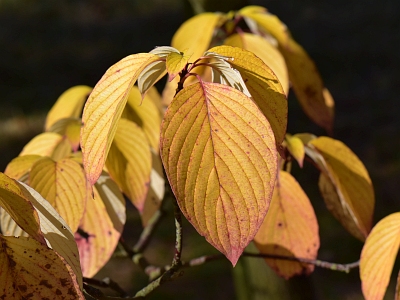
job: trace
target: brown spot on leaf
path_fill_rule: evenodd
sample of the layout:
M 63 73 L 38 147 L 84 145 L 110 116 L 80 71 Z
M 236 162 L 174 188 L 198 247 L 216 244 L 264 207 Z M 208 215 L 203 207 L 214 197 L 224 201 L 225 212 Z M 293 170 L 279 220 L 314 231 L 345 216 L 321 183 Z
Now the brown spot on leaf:
M 314 96 L 318 93 L 317 92 L 312 86 L 308 86 L 304 89 L 304 93 L 305 93 L 307 97 L 311 98 L 316 97 Z
M 14 268 L 16 265 L 16 263 L 10 256 L 8 262 L 9 260 L 9 264 L 10 268 Z
M 40 254 L 40 250 L 37 248 L 36 247 L 35 253 Z
M 46 264 L 45 267 L 46 269 L 50 269 L 51 267 L 51 265 L 50 264 Z
M 68 283 L 68 279 L 64 278 L 62 278 L 61 277 L 60 282 L 63 287 L 67 285 Z
M 27 290 L 27 286 L 25 285 L 18 285 L 18 289 L 23 292 L 26 292 Z
M 50 284 L 49 284 L 47 280 L 41 280 L 39 284 L 40 285 L 42 285 L 48 288 L 52 288 L 53 286 Z
M 58 289 L 56 289 L 56 295 L 60 295 L 63 293 Z

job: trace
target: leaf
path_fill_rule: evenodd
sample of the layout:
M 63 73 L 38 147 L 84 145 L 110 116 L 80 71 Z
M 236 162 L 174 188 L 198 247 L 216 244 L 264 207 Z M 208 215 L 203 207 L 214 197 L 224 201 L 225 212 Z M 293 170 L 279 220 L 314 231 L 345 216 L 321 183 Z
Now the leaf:
M 31 203 L 31 196 L 19 183 L 0 172 L 0 206 L 15 220 L 17 220 L 19 226 L 33 238 L 42 244 L 46 244 L 43 234 L 40 228 L 39 216 Z
M 307 133 L 297 133 L 299 134 L 295 134 L 294 137 L 298 138 L 302 141 L 304 145 L 306 145 L 312 141 L 313 140 L 317 138 L 318 137 L 313 134 Z
M 307 196 L 296 180 L 288 173 L 284 171 L 280 171 L 276 184 L 268 213 L 256 236 L 254 237 L 255 244 L 261 253 L 276 255 L 316 259 L 320 243 L 318 231 L 318 223 L 312 206 Z M 313 265 L 285 260 L 271 259 L 266 259 L 267 264 L 280 276 L 287 279 L 295 275 L 311 273 L 314 269 Z
M 296 136 L 286 135 L 286 140 L 287 148 L 290 153 L 293 157 L 298 163 L 301 168 L 303 167 L 304 158 L 305 156 L 305 152 L 304 145 L 301 139 Z
M 269 42 L 264 38 L 260 36 L 252 34 L 246 33 L 239 34 L 235 34 L 228 37 L 224 42 L 225 45 L 233 46 L 242 48 L 252 52 L 260 58 L 275 73 L 281 84 L 286 95 L 288 95 L 289 85 L 289 81 L 288 72 L 285 61 L 282 55 L 276 47 Z
M 5 174 L 10 177 L 14 179 L 19 180 L 21 177 L 29 172 L 32 166 L 37 160 L 41 158 L 41 156 L 39 155 L 26 155 L 22 156 L 19 156 L 13 159 L 7 166 L 4 173 Z
M 131 201 L 140 212 L 142 212 L 149 186 L 151 169 L 151 155 L 149 145 L 142 129 L 134 123 L 128 120 L 121 118 L 118 125 L 114 140 L 107 159 L 106 164 L 109 174 L 118 185 L 122 191 Z
M 46 132 L 38 135 L 25 145 L 19 156 L 29 155 L 33 155 L 48 156 L 54 159 L 54 160 L 58 160 L 68 156 L 71 152 L 71 147 L 68 141 L 61 135 L 57 133 L 50 132 Z
M 83 163 L 87 177 L 91 185 L 95 183 L 101 173 L 108 153 L 117 128 L 117 125 L 126 103 L 130 90 L 141 72 L 146 66 L 155 61 L 159 60 L 158 56 L 147 53 L 140 53 L 126 57 L 109 68 L 97 84 L 90 95 L 83 112 L 83 127 L 81 133 L 81 145 L 83 156 Z
M 239 11 L 240 15 L 253 19 L 263 29 L 272 35 L 278 42 L 279 48 L 285 59 L 289 74 L 289 78 L 298 99 L 305 112 L 315 123 L 324 128 L 331 134 L 333 127 L 333 113 L 332 106 L 326 105 L 329 101 L 325 99 L 323 82 L 314 63 L 302 47 L 293 40 L 285 25 L 274 15 L 268 13 L 266 9 L 261 7 L 248 7 Z
M 364 241 L 372 227 L 372 221 L 375 199 L 371 180 L 367 171 L 362 163 L 356 155 L 345 145 L 341 142 L 327 137 L 320 137 L 311 141 L 306 149 L 306 153 L 317 163 L 320 168 L 323 175 L 321 175 L 319 185 L 326 204 L 332 213 L 351 234 L 360 240 Z
M 287 119 L 287 101 L 281 85 L 272 70 L 259 58 L 252 53 L 246 50 L 240 48 L 228 46 L 219 46 L 208 50 L 208 53 L 215 53 L 227 57 L 234 58 L 228 61 L 233 67 L 239 71 L 254 101 L 268 120 L 273 130 L 278 147 L 280 147 L 286 133 Z
M 389 282 L 393 267 L 400 245 L 400 212 L 396 212 L 386 217 L 376 224 L 367 238 L 361 253 L 360 264 L 360 275 L 362 283 L 362 289 L 365 299 L 370 300 L 378 300 L 383 299 Z
M 137 81 L 139 90 L 142 97 L 143 98 L 151 87 L 153 87 L 155 83 L 159 81 L 167 72 L 166 68 L 165 61 L 155 61 L 148 65 L 141 73 Z
M 166 68 L 169 75 L 169 81 L 172 81 L 178 74 L 178 73 L 182 71 L 187 64 L 191 56 L 192 55 L 188 55 L 183 52 L 179 53 L 171 52 L 166 58 Z
M 164 167 L 175 196 L 184 215 L 207 241 L 224 254 L 235 265 L 243 250 L 254 237 L 266 214 L 272 194 L 277 168 L 277 156 L 274 136 L 270 126 L 255 104 L 245 95 L 231 87 L 214 83 L 201 82 L 186 87 L 178 93 L 166 112 L 161 128 L 160 146 Z
M 397 279 L 396 290 L 395 296 L 395 300 L 399 300 L 400 298 L 400 271 L 399 271 Z
M 69 226 L 74 233 L 77 229 L 79 224 L 85 210 L 86 201 L 89 196 L 89 192 L 86 186 L 86 181 L 84 173 L 80 165 L 71 159 L 64 159 L 57 162 L 49 158 L 45 157 L 37 161 L 32 167 L 29 177 L 29 185 L 43 196 L 59 213 Z
M 115 182 L 113 182 L 107 174 L 103 173 L 97 182 L 94 187 L 94 200 L 90 199 L 87 203 L 86 212 L 80 225 L 80 230 L 75 235 L 76 241 L 78 245 L 83 274 L 86 277 L 92 277 L 107 263 L 113 253 L 121 235 L 126 220 L 125 209 L 125 201 Z M 79 234 L 81 231 L 85 233 L 84 235 Z
M 79 118 L 81 115 L 84 103 L 92 90 L 90 86 L 78 85 L 80 86 L 75 86 L 65 91 L 58 99 L 49 112 L 46 119 L 45 130 L 48 131 L 51 126 L 59 120 L 65 118 Z
M 0 274 L 0 298 L 7 299 L 85 299 L 81 292 L 74 273 L 62 257 L 58 256 L 53 250 L 33 239 L 28 237 L 5 237 L 0 235 L 1 250 L 0 253 L 0 267 L 2 271 Z
M 122 115 L 122 117 L 132 121 L 142 128 L 151 147 L 158 151 L 159 147 L 160 129 L 161 119 L 160 112 L 155 103 L 156 101 L 160 101 L 160 96 L 155 88 L 150 88 L 148 95 L 147 93 L 142 102 L 140 93 L 137 87 L 133 87 L 129 95 L 125 109 Z
M 78 118 L 62 118 L 64 119 L 60 119 L 53 124 L 48 130 L 48 131 L 53 132 L 55 132 L 65 137 L 69 142 L 73 151 L 75 152 L 77 151 L 79 147 L 80 137 L 80 132 L 82 124 L 81 120 Z

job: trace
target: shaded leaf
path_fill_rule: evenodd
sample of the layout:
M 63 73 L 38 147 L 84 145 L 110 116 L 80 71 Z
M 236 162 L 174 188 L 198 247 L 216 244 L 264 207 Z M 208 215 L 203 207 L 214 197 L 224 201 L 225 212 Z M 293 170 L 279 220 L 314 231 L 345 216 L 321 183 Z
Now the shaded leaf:
M 57 133 L 51 132 L 46 132 L 38 135 L 25 145 L 19 156 L 30 155 L 34 155 L 47 156 L 57 160 L 67 157 L 71 152 L 71 147 L 68 141 L 61 135 Z
M 59 120 L 65 118 L 80 118 L 82 112 L 83 106 L 92 89 L 91 87 L 82 85 L 72 87 L 64 92 L 57 100 L 49 112 L 46 119 L 45 130 L 48 131 L 51 126 Z
M 183 213 L 196 229 L 211 244 L 224 254 L 235 265 L 244 248 L 252 240 L 263 220 L 267 211 L 272 194 L 277 168 L 277 156 L 274 136 L 270 126 L 255 104 L 244 94 L 231 87 L 214 83 L 200 82 L 186 87 L 178 94 L 168 108 L 162 124 L 160 146 L 163 162 L 169 181 Z
M 319 186 L 328 208 L 333 214 L 350 233 L 362 241 L 366 238 L 372 227 L 372 220 L 375 200 L 371 180 L 367 171 L 362 163 L 354 153 L 345 145 L 341 142 L 327 137 L 320 137 L 311 141 L 306 149 L 306 153 L 317 163 L 323 175 L 320 176 Z
M 278 42 L 279 48 L 285 59 L 288 68 L 290 81 L 298 99 L 304 111 L 315 123 L 324 128 L 331 134 L 333 126 L 333 113 L 332 106 L 328 106 L 325 99 L 323 82 L 315 65 L 303 48 L 293 40 L 287 28 L 276 16 L 269 13 L 265 8 L 253 6 L 254 7 L 247 7 L 239 11 L 239 14 L 250 18 L 257 22 L 260 27 L 272 35 Z
M 81 235 L 79 230 L 75 235 L 76 240 L 79 250 L 81 264 L 82 268 L 83 276 L 88 277 L 94 276 L 108 261 L 113 253 L 121 235 L 126 220 L 125 209 L 125 201 L 115 182 L 113 182 L 107 174 L 103 173 L 94 186 L 94 200 L 90 199 L 87 203 L 86 212 L 79 227 L 85 234 Z
M 13 159 L 7 166 L 4 173 L 5 174 L 10 177 L 14 179 L 19 180 L 21 177 L 29 172 L 32 166 L 37 160 L 41 158 L 41 156 L 39 155 L 26 155 L 22 156 L 19 156 Z
M 77 229 L 79 224 L 85 210 L 86 201 L 89 196 L 89 192 L 86 186 L 86 179 L 83 171 L 80 165 L 71 159 L 64 159 L 56 162 L 50 158 L 44 157 L 36 162 L 32 167 L 29 177 L 29 185 L 41 194 L 59 213 L 69 226 L 74 233 Z
M 169 75 L 169 81 L 172 81 L 178 74 L 178 73 L 182 71 L 187 64 L 191 56 L 192 55 L 188 55 L 183 52 L 179 53 L 171 52 L 166 58 L 166 68 Z
M 83 163 L 88 180 L 93 185 L 101 174 L 108 153 L 117 128 L 117 125 L 126 103 L 129 92 L 141 72 L 146 66 L 155 61 L 159 60 L 158 56 L 147 53 L 141 53 L 126 57 L 109 68 L 97 84 L 88 99 L 85 106 L 82 119 L 83 123 L 81 134 L 81 145 L 83 157 Z
M 51 249 L 35 240 L 27 237 L 5 237 L 0 235 L 0 241 L 2 248 L 0 252 L 0 289 L 0 298 L 5 299 L 85 299 L 81 292 L 74 273 L 64 259 Z
M 48 130 L 48 131 L 53 132 L 55 132 L 61 135 L 66 137 L 66 138 L 69 142 L 73 151 L 75 152 L 77 151 L 79 147 L 80 137 L 80 132 L 82 124 L 81 120 L 78 118 L 62 118 L 64 119 L 60 119 L 53 124 Z
M 297 133 L 299 134 L 295 134 L 294 137 L 298 138 L 302 141 L 304 145 L 306 145 L 313 140 L 317 138 L 318 137 L 313 134 L 307 133 Z
M 269 67 L 270 67 L 275 74 L 279 80 L 281 84 L 286 95 L 288 95 L 289 85 L 289 81 L 288 72 L 285 61 L 282 55 L 277 48 L 264 38 L 260 36 L 252 34 L 246 33 L 241 34 L 235 34 L 228 37 L 224 42 L 225 46 L 226 45 L 243 48 L 254 53 L 256 55 Z
M 396 289 L 395 296 L 395 300 L 399 300 L 400 298 L 400 271 L 399 271 L 397 279 Z
M 290 153 L 293 157 L 298 163 L 301 168 L 303 167 L 304 158 L 305 156 L 305 152 L 304 145 L 301 139 L 296 136 L 286 135 L 286 140 L 287 148 Z
M 361 253 L 360 266 L 360 275 L 362 283 L 362 289 L 364 297 L 368 300 L 378 300 L 383 299 L 389 282 L 393 267 L 400 245 L 400 213 L 396 212 L 386 217 L 376 224 L 367 238 Z
M 273 130 L 278 147 L 280 147 L 286 133 L 287 119 L 287 100 L 281 85 L 273 71 L 259 58 L 252 53 L 246 50 L 240 48 L 228 46 L 220 46 L 210 49 L 208 52 L 219 54 L 233 59 L 228 61 L 232 66 L 240 72 L 254 101 L 268 120 Z
M 261 253 L 304 258 L 311 259 L 316 259 L 318 250 L 320 245 L 317 220 L 312 206 L 307 196 L 296 180 L 288 173 L 284 171 L 280 171 L 276 184 L 270 206 L 269 211 L 254 240 L 255 244 Z M 314 270 L 314 266 L 286 260 L 266 259 L 267 264 L 281 276 L 287 279 L 293 276 L 305 273 L 309 274 Z
M 140 212 L 142 212 L 149 186 L 151 169 L 151 155 L 149 145 L 146 137 L 142 129 L 134 123 L 128 120 L 121 118 L 119 122 L 115 137 L 106 162 L 107 169 L 110 175 L 124 193 L 132 202 Z
M 142 72 L 138 78 L 137 82 L 139 90 L 142 96 L 143 97 L 144 97 L 150 88 L 154 86 L 154 84 L 160 80 L 167 72 L 166 68 L 165 61 L 155 61 L 148 65 Z

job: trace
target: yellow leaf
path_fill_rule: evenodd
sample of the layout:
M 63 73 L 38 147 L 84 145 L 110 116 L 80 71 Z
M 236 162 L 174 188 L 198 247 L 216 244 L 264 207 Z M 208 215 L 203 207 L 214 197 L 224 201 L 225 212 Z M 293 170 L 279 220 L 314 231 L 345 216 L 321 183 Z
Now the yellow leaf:
M 303 165 L 305 153 L 304 145 L 301 139 L 295 136 L 286 135 L 286 138 L 287 148 L 290 153 L 293 157 L 298 163 L 302 169 Z
M 79 227 L 85 234 L 84 236 L 80 235 L 78 231 L 75 235 L 77 244 L 79 249 L 81 266 L 82 266 L 83 276 L 88 277 L 94 276 L 108 261 L 113 253 L 121 235 L 126 220 L 125 209 L 125 201 L 117 186 L 110 178 L 107 174 L 103 173 L 97 182 L 94 187 L 94 200 L 90 199 L 87 203 L 86 212 Z
M 286 133 L 287 119 L 287 100 L 281 85 L 272 70 L 259 58 L 252 53 L 246 50 L 240 48 L 228 46 L 218 46 L 207 51 L 227 57 L 234 58 L 228 61 L 232 66 L 240 72 L 254 101 L 268 120 L 273 130 L 278 147 L 280 147 Z
M 329 132 L 332 132 L 333 122 L 333 114 L 332 105 L 329 105 L 329 100 L 325 100 L 324 89 L 323 83 L 315 65 L 303 48 L 293 40 L 285 25 L 274 15 L 268 13 L 266 9 L 261 7 L 251 7 L 238 12 L 240 15 L 248 17 L 256 21 L 259 26 L 269 33 L 278 41 L 279 49 L 284 56 L 289 73 L 289 78 L 297 97 L 305 112 L 315 123 L 324 128 Z M 333 101 L 332 97 L 330 100 Z
M 115 137 L 108 156 L 106 163 L 107 168 L 110 175 L 118 185 L 125 195 L 127 196 L 140 212 L 142 212 L 149 186 L 151 169 L 151 157 L 150 148 L 145 135 L 142 129 L 134 123 L 128 120 L 121 118 L 119 122 Z
M 87 100 L 82 117 L 83 125 L 81 135 L 81 145 L 83 156 L 83 163 L 88 180 L 93 185 L 101 174 L 106 158 L 116 131 L 117 125 L 126 103 L 130 90 L 141 72 L 145 67 L 151 63 L 160 59 L 157 55 L 146 53 L 141 53 L 126 57 L 109 68 L 97 84 Z
M 312 142 L 312 140 L 317 138 L 318 137 L 313 134 L 307 133 L 297 133 L 299 134 L 295 134 L 294 137 L 298 138 L 302 141 L 304 145 L 307 145 L 311 140 Z
M 46 132 L 38 135 L 25 145 L 19 156 L 29 155 L 33 155 L 48 156 L 54 159 L 54 160 L 58 160 L 68 156 L 71 152 L 71 147 L 68 141 L 61 135 L 57 133 L 51 132 Z
M 341 142 L 327 137 L 320 137 L 310 141 L 309 145 L 306 149 L 306 153 L 317 163 L 322 173 L 319 184 L 321 191 L 328 208 L 333 214 L 351 234 L 363 241 L 367 236 L 371 229 L 374 206 L 375 201 L 373 187 L 368 173 L 361 161 L 358 158 L 348 147 Z
M 32 166 L 37 160 L 41 158 L 41 156 L 39 155 L 26 155 L 22 156 L 19 156 L 13 159 L 7 166 L 4 173 L 5 174 L 10 177 L 14 179 L 19 180 L 21 177 L 29 172 Z
M 159 95 L 157 91 L 154 87 L 150 89 L 142 101 L 140 93 L 137 87 L 134 86 L 131 91 L 129 95 L 125 109 L 122 115 L 122 117 L 132 121 L 142 128 L 147 138 L 150 145 L 153 149 L 159 150 L 160 126 L 161 122 L 160 109 L 155 105 L 156 101 L 161 101 Z
M 236 34 L 232 35 L 225 40 L 224 43 L 226 45 L 242 48 L 252 52 L 260 58 L 267 66 L 271 68 L 276 75 L 280 82 L 286 95 L 288 95 L 289 85 L 288 71 L 286 65 L 285 61 L 280 51 L 264 38 L 257 35 L 246 33 Z
M 170 183 L 183 214 L 206 240 L 224 254 L 235 265 L 243 250 L 252 239 L 260 227 L 269 206 L 277 170 L 277 155 L 274 136 L 270 126 L 255 104 L 246 95 L 231 87 L 214 83 L 200 82 L 186 87 L 180 91 L 168 108 L 162 123 L 160 145 L 163 163 Z
M 45 199 L 49 201 L 67 223 L 74 233 L 77 229 L 79 224 L 85 210 L 86 201 L 89 196 L 89 192 L 86 186 L 86 181 L 84 173 L 80 165 L 71 159 L 64 159 L 56 162 L 50 158 L 45 157 L 37 161 L 32 167 L 29 177 L 29 185 L 41 194 Z
M 400 212 L 396 212 L 386 217 L 376 224 L 367 238 L 361 253 L 360 264 L 360 275 L 362 283 L 362 288 L 363 294 L 366 300 L 378 300 L 383 299 L 389 282 L 393 267 L 400 245 Z
M 284 171 L 280 171 L 276 184 L 268 213 L 260 229 L 254 239 L 255 244 L 261 253 L 304 258 L 311 259 L 316 259 L 320 243 L 319 238 L 317 220 L 312 206 L 307 196 L 296 180 L 288 173 Z M 267 264 L 279 275 L 287 279 L 297 274 L 310 273 L 314 270 L 314 266 L 309 264 L 303 264 L 291 261 L 272 259 L 266 259 Z
M 178 74 L 187 64 L 191 55 L 187 55 L 183 52 L 179 53 L 171 52 L 166 58 L 166 68 L 169 75 L 169 81 L 172 81 Z
M 3 299 L 30 299 L 34 300 L 49 299 L 85 299 L 80 289 L 75 275 L 64 259 L 51 249 L 35 240 L 27 237 L 5 237 L 0 234 L 0 240 L 2 247 L 0 254 L 0 297 Z
M 80 132 L 82 124 L 81 120 L 78 118 L 62 118 L 64 119 L 60 119 L 53 124 L 48 130 L 48 131 L 53 132 L 55 132 L 61 135 L 66 137 L 66 138 L 69 142 L 73 151 L 75 152 L 77 151 L 79 147 L 80 137 Z
M 0 206 L 15 220 L 17 220 L 19 226 L 31 236 L 42 244 L 46 244 L 43 234 L 40 228 L 40 224 L 39 217 L 31 202 L 31 195 L 19 183 L 0 172 Z
M 175 48 L 181 51 L 186 50 L 187 53 L 193 53 L 192 58 L 195 59 L 199 58 L 210 46 L 211 41 L 214 33 L 215 28 L 225 20 L 225 16 L 223 14 L 215 13 L 202 13 L 191 18 L 182 24 L 178 30 L 177 30 L 172 39 L 171 45 Z
M 87 98 L 92 90 L 92 88 L 88 86 L 81 85 L 79 86 L 75 86 L 65 91 L 58 99 L 49 112 L 46 119 L 45 130 L 48 131 L 51 126 L 56 122 L 61 119 L 66 118 L 79 118 L 81 115 L 83 106 Z

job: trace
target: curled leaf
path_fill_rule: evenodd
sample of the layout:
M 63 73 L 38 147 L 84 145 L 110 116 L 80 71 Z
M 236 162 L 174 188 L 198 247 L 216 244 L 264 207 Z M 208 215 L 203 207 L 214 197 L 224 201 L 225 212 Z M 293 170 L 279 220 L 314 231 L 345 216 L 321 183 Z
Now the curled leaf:
M 304 158 L 305 156 L 305 152 L 304 145 L 301 139 L 296 136 L 286 135 L 286 140 L 287 148 L 290 153 L 293 157 L 298 163 L 301 168 L 303 167 Z

